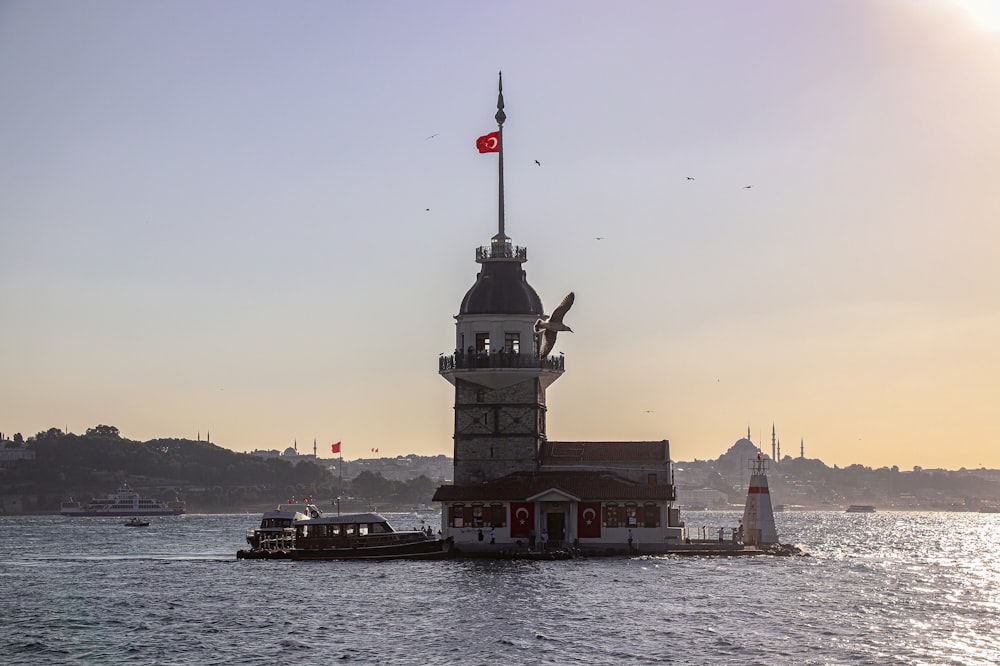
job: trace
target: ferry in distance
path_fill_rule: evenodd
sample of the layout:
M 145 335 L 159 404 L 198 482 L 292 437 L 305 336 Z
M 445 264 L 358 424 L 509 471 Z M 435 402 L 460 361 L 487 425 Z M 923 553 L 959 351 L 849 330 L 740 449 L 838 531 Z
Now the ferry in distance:
M 185 508 L 182 502 L 173 503 L 169 505 L 157 499 L 143 497 L 132 489 L 126 482 L 115 492 L 106 497 L 96 498 L 85 504 L 71 500 L 61 503 L 60 514 L 64 516 L 79 517 L 97 517 L 168 516 L 185 514 Z

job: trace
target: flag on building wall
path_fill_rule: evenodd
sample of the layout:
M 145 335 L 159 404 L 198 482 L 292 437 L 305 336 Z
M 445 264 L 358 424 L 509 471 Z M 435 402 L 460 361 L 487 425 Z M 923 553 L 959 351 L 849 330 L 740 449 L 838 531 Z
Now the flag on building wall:
M 476 140 L 476 146 L 480 153 L 486 153 L 499 152 L 499 130 L 480 137 Z
M 578 534 L 579 538 L 601 538 L 601 502 L 580 502 L 578 505 Z
M 341 452 L 341 442 L 339 441 L 336 443 L 332 444 L 332 453 L 336 454 Z
M 511 520 L 510 537 L 530 537 L 530 532 L 534 530 L 534 503 L 527 503 L 511 502 Z

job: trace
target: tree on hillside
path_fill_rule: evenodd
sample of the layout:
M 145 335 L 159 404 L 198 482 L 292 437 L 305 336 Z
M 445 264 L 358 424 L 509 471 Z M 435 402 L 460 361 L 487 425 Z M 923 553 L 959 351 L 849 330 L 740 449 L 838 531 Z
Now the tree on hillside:
M 105 425 L 101 425 L 98 425 L 93 428 L 88 428 L 85 435 L 89 436 L 120 439 L 120 432 L 118 428 L 114 426 Z

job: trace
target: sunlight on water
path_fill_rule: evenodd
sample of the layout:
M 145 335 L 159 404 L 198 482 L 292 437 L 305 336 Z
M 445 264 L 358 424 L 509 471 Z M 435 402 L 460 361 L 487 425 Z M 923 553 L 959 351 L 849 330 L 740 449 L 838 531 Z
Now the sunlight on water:
M 784 512 L 775 516 L 782 541 L 806 545 L 810 557 L 642 557 L 545 562 L 456 560 L 440 562 L 335 562 L 237 561 L 234 556 L 258 517 L 245 515 L 191 516 L 158 520 L 143 530 L 128 530 L 115 521 L 38 517 L 0 518 L 0 607 L 8 624 L 0 646 L 6 664 L 275 663 L 278 654 L 295 655 L 295 664 L 324 664 L 341 661 L 364 664 L 648 664 L 1000 663 L 1000 514 Z M 698 524 L 730 526 L 739 522 L 738 512 L 698 514 Z M 420 525 L 415 513 L 389 516 L 401 528 Z

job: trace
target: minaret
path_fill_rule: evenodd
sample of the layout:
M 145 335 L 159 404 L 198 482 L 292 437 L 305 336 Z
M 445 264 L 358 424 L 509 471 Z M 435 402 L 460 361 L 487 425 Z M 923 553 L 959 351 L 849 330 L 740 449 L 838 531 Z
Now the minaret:
M 454 485 L 465 485 L 485 482 L 519 471 L 537 471 L 540 445 L 545 439 L 546 390 L 564 371 L 563 355 L 538 360 L 539 339 L 533 329 L 535 321 L 545 314 L 540 298 L 527 281 L 522 265 L 527 261 L 526 248 L 514 246 L 505 232 L 502 130 L 505 119 L 501 74 L 499 81 L 496 120 L 498 127 L 498 230 L 489 245 L 476 248 L 475 259 L 481 267 L 474 284 L 467 292 L 456 316 L 456 343 L 454 355 L 440 355 L 438 372 L 455 387 L 454 420 Z
M 317 442 L 316 438 L 314 436 L 314 451 L 313 456 L 318 459 Z
M 804 439 L 803 437 L 800 443 L 800 458 L 804 458 Z
M 781 458 L 780 439 L 778 439 L 777 446 L 777 456 L 776 460 L 780 461 Z
M 771 460 L 776 460 L 777 449 L 776 448 L 776 435 L 775 426 L 772 421 L 772 453 Z

